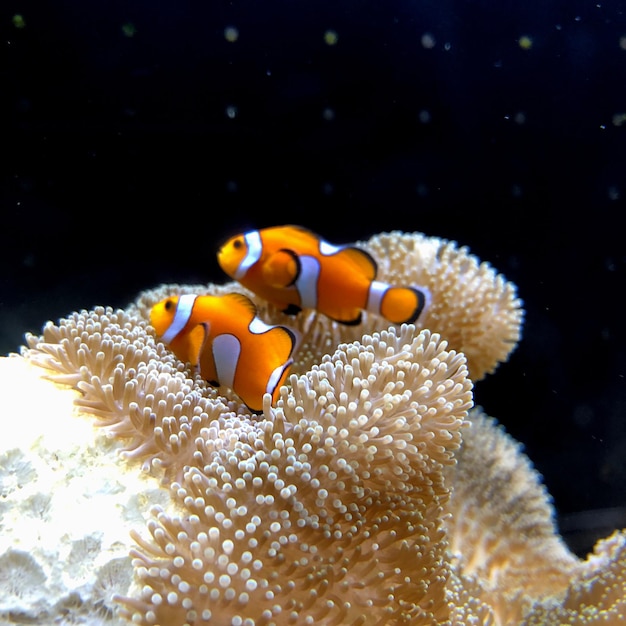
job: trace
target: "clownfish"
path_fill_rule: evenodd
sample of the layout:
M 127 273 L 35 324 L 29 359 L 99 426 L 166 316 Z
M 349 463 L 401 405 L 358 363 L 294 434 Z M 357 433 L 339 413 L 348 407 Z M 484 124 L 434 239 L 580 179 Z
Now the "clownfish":
M 219 248 L 217 255 L 219 265 L 231 278 L 278 307 L 285 313 L 295 314 L 304 308 L 313 308 L 340 323 L 352 325 L 360 324 L 363 310 L 380 315 L 395 324 L 412 323 L 421 315 L 430 303 L 430 291 L 424 287 L 393 286 L 385 282 L 375 280 L 377 272 L 377 263 L 367 251 L 352 245 L 333 245 L 303 227 L 288 225 L 250 231 L 233 237 Z
M 223 385 L 231 388 L 243 401 L 251 411 L 258 412 L 262 410 L 264 393 L 271 394 L 273 404 L 277 399 L 280 387 L 285 382 L 293 361 L 292 356 L 298 342 L 297 332 L 284 326 L 266 324 L 258 317 L 254 303 L 244 295 L 236 293 L 222 295 L 185 295 L 169 297 L 151 307 L 150 321 L 160 339 L 183 361 L 187 361 L 213 386 Z

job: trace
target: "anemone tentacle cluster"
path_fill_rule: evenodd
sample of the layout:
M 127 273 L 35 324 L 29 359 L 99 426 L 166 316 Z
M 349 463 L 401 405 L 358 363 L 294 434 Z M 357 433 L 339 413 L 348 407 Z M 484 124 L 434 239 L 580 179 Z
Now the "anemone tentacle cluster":
M 79 424 L 97 424 L 92 440 L 64 449 L 62 441 L 45 442 L 46 460 L 57 474 L 56 493 L 67 493 L 66 506 L 40 512 L 37 529 L 62 524 L 86 499 L 94 510 L 103 497 L 117 504 L 106 511 L 128 531 L 123 538 L 116 529 L 107 542 L 95 516 L 92 535 L 69 524 L 47 549 L 29 548 L 24 537 L 4 521 L 25 514 L 42 495 L 23 491 L 44 470 L 31 471 L 31 453 L 44 449 L 38 434 L 0 450 L 0 484 L 4 498 L 0 511 L 4 542 L 0 546 L 0 582 L 24 566 L 34 575 L 0 610 L 0 619 L 12 624 L 24 620 L 63 624 L 230 625 L 335 624 L 499 625 L 512 624 L 618 624 L 624 616 L 626 549 L 621 532 L 600 543 L 587 561 L 572 556 L 556 532 L 549 498 L 530 462 L 497 423 L 472 405 L 472 385 L 504 362 L 520 338 L 523 310 L 514 285 L 453 242 L 398 232 L 378 235 L 361 244 L 378 260 L 382 280 L 428 286 L 434 300 L 419 326 L 388 327 L 373 315 L 364 315 L 362 327 L 341 326 L 309 311 L 293 319 L 255 299 L 260 315 L 270 323 L 291 323 L 303 334 L 303 344 L 289 379 L 274 407 L 267 395 L 262 415 L 252 415 L 229 389 L 211 387 L 159 343 L 147 320 L 151 306 L 167 294 L 245 292 L 239 285 L 166 285 L 144 292 L 125 310 L 97 307 L 46 325 L 41 336 L 29 335 L 21 356 L 4 359 L 29 385 L 48 385 L 52 395 L 71 393 L 71 416 Z M 93 495 L 85 492 L 76 463 L 91 466 L 93 450 L 108 475 Z M 115 558 L 116 567 L 93 569 L 94 552 Z M 73 554 L 65 567 L 81 574 L 80 580 L 63 571 L 64 554 Z M 117 528 L 101 511 L 102 525 Z

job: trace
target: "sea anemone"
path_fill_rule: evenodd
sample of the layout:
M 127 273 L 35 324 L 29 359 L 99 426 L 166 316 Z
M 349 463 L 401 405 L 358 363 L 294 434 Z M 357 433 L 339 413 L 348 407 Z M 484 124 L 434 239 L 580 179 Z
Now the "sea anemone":
M 362 243 L 379 262 L 381 281 L 427 285 L 434 299 L 420 326 L 391 327 L 370 313 L 359 328 L 339 325 L 310 310 L 293 319 L 257 300 L 260 315 L 269 323 L 292 323 L 304 336 L 301 351 L 275 406 L 266 394 L 262 415 L 251 414 L 231 390 L 211 387 L 159 342 L 147 320 L 151 305 L 168 294 L 246 292 L 237 285 L 166 285 L 144 292 L 124 311 L 101 306 L 46 325 L 41 335 L 28 335 L 22 354 L 0 359 L 6 436 L 0 446 L 1 519 L 0 580 L 6 593 L 0 601 L 0 616 L 6 623 L 117 624 L 127 620 L 139 624 L 428 624 L 602 624 L 623 622 L 626 551 L 621 532 L 600 543 L 586 561 L 573 556 L 556 532 L 550 500 L 529 460 L 496 421 L 472 406 L 472 384 L 505 361 L 519 338 L 523 312 L 513 284 L 455 244 L 417 234 L 389 233 Z

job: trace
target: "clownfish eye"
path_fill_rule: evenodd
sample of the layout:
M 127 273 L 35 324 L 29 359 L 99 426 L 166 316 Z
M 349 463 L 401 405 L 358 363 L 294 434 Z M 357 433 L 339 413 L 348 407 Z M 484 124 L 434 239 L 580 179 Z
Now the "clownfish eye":
M 239 249 L 243 246 L 243 242 L 241 238 L 238 238 L 233 241 L 233 246 L 235 249 Z
M 170 311 L 174 308 L 174 303 L 172 299 L 167 299 L 164 305 L 165 310 L 169 312 Z

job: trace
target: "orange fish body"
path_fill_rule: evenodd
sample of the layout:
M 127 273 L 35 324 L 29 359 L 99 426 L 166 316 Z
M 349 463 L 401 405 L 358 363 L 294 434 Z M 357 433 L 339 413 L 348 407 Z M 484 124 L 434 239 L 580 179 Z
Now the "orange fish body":
M 220 296 L 191 294 L 170 297 L 156 304 L 151 310 L 150 321 L 160 339 L 182 360 L 190 363 L 210 384 L 230 387 L 252 411 L 262 411 L 264 393 L 272 394 L 272 402 L 276 401 L 280 388 L 288 376 L 297 342 L 296 332 L 283 326 L 268 326 L 257 317 L 255 304 L 243 294 L 232 293 Z
M 396 324 L 415 322 L 430 302 L 430 292 L 424 287 L 398 287 L 376 280 L 377 264 L 365 250 L 350 245 L 338 246 L 328 243 L 307 229 L 289 225 L 250 231 L 231 238 L 218 250 L 218 263 L 229 276 L 287 313 L 294 313 L 304 308 L 313 308 L 343 324 L 360 324 L 362 310 L 373 312 Z

